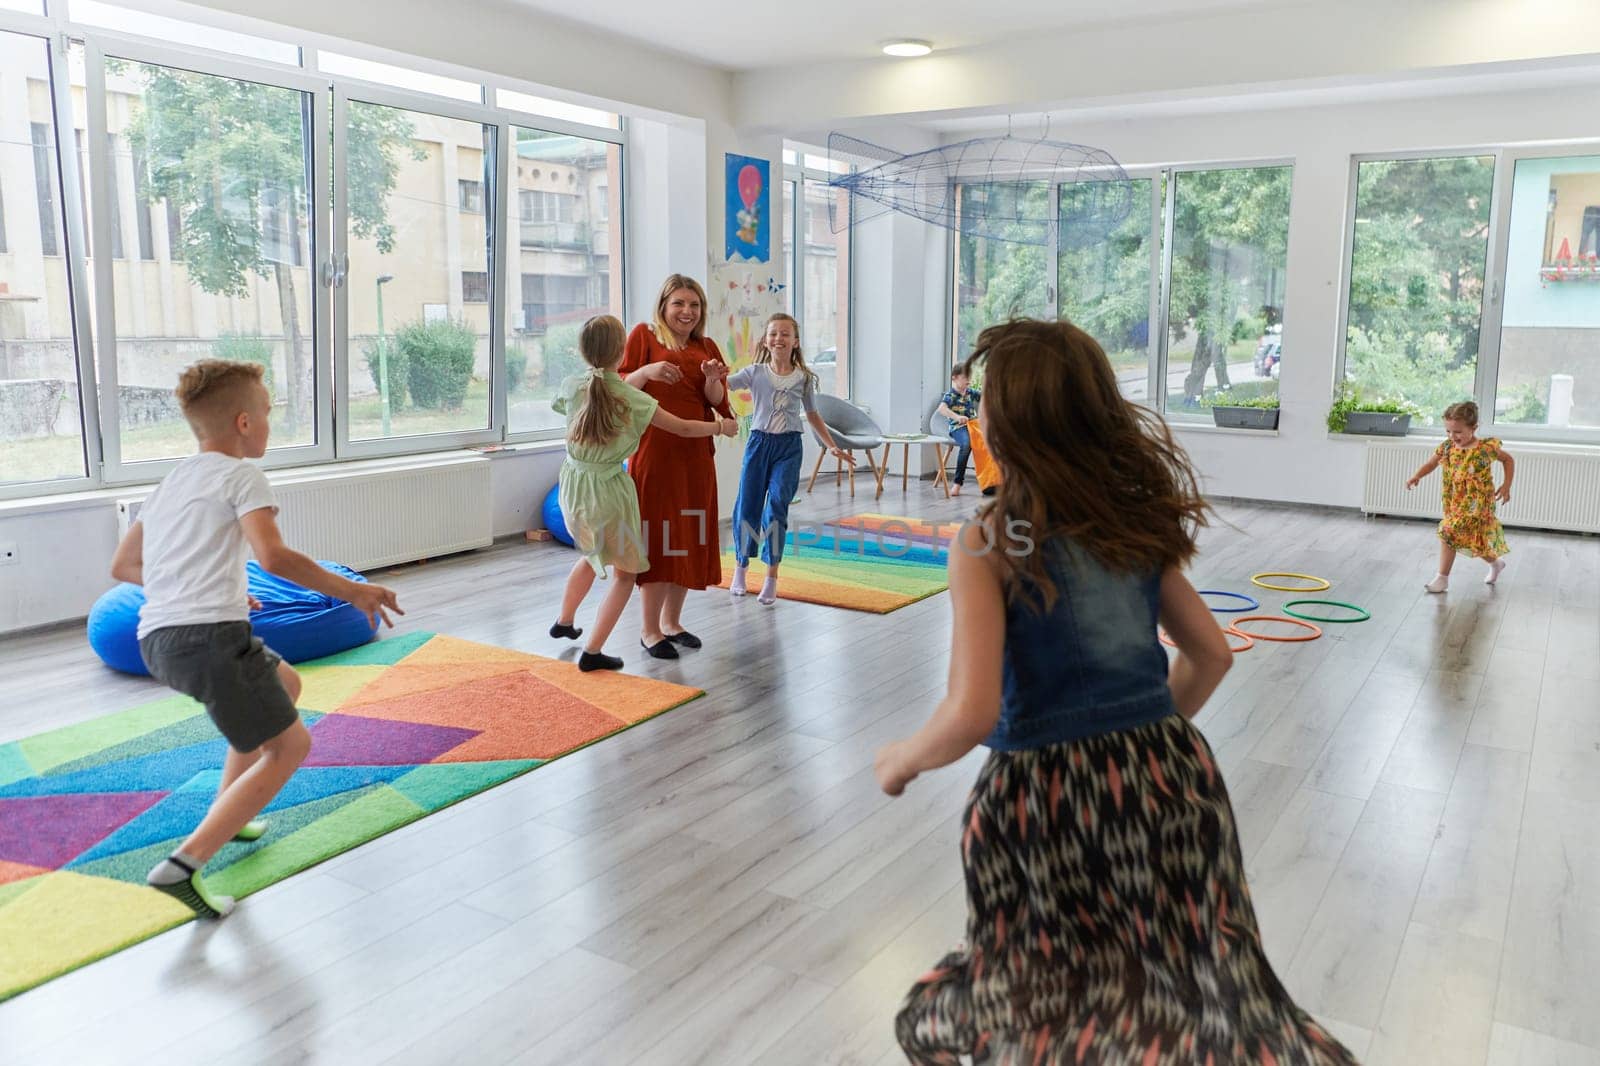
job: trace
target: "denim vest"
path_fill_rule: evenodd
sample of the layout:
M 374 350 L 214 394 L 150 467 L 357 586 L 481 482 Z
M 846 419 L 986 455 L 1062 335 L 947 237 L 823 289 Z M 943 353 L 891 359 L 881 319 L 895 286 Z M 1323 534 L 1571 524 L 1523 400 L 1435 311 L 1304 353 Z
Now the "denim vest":
M 999 722 L 984 744 L 999 751 L 1030 749 L 1152 723 L 1175 712 L 1167 682 L 1168 660 L 1157 639 L 1160 575 L 1119 574 L 1108 570 L 1067 539 L 1057 539 L 1040 546 L 1059 596 L 1048 613 L 1025 597 L 1015 597 L 1007 604 L 1003 665 L 1003 696 Z

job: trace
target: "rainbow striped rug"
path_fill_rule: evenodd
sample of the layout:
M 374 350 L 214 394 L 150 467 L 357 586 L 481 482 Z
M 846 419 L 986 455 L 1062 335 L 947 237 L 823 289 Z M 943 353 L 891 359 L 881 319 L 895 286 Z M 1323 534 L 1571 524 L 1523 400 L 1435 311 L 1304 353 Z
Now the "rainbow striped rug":
M 581 673 L 574 664 L 424 632 L 394 637 L 298 667 L 306 684 L 299 703 L 315 742 L 306 762 L 267 809 L 268 832 L 257 842 L 229 844 L 206 869 L 209 885 L 240 898 L 360 844 L 704 694 L 697 689 L 612 672 Z M 98 719 L 0 746 L 0 1001 L 191 919 L 189 909 L 144 885 L 145 872 L 193 830 L 214 796 L 226 747 L 201 707 L 184 697 L 169 697 Z
M 865 514 L 834 521 L 822 529 L 799 529 L 790 531 L 780 573 L 779 598 L 880 614 L 889 613 L 948 589 L 947 559 L 948 542 L 960 528 L 955 524 L 936 526 L 917 519 L 889 515 Z M 766 567 L 757 559 L 751 559 L 746 581 L 753 597 L 766 577 Z M 723 554 L 723 588 L 729 587 L 735 562 L 732 552 Z

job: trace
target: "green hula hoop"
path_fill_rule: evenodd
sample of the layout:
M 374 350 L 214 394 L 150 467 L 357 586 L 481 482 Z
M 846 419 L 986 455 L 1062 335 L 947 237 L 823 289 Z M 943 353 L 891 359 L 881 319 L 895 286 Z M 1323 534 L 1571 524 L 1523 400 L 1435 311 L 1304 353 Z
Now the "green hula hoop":
M 1338 601 L 1318 599 L 1299 599 L 1286 602 L 1281 609 L 1284 614 L 1296 618 L 1321 623 L 1354 623 L 1367 621 L 1372 617 L 1367 610 L 1353 604 Z M 1296 612 L 1292 608 L 1298 605 L 1314 605 L 1312 604 L 1346 609 L 1359 612 L 1360 618 L 1337 618 Z

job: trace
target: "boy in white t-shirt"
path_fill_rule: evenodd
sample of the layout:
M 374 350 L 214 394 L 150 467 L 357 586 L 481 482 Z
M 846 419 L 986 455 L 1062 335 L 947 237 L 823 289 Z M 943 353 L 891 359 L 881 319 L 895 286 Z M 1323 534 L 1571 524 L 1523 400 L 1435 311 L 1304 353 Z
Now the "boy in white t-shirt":
M 138 632 L 141 654 L 153 677 L 202 703 L 229 745 L 217 796 L 197 828 L 170 857 L 149 871 L 148 882 L 206 917 L 221 917 L 233 909 L 233 899 L 208 892 L 199 871 L 231 839 L 257 840 L 266 828 L 253 818 L 275 797 L 309 752 L 312 740 L 294 705 L 302 687 L 298 674 L 252 634 L 245 570 L 247 541 L 266 570 L 310 589 L 348 601 L 377 621 L 392 625 L 385 609 L 401 614 L 392 590 L 336 576 L 284 544 L 275 521 L 276 507 L 270 486 L 260 469 L 242 460 L 260 458 L 267 448 L 271 402 L 260 365 L 204 359 L 183 371 L 175 394 L 199 444 L 200 452 L 180 462 L 153 492 L 113 556 L 111 576 L 146 587 Z

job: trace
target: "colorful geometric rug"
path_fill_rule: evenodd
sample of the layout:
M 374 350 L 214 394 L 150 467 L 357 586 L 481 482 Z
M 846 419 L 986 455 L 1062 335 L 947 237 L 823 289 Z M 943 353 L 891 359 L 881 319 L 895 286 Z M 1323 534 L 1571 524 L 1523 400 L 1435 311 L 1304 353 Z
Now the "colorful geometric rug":
M 959 531 L 959 524 L 935 525 L 918 519 L 869 513 L 833 521 L 820 530 L 812 526 L 789 531 L 779 581 L 779 598 L 881 614 L 896 610 L 948 589 L 948 542 Z M 765 579 L 766 567 L 757 559 L 752 559 L 747 572 L 747 585 L 753 597 Z M 729 587 L 735 562 L 732 552 L 723 554 L 723 588 Z
M 697 689 L 611 672 L 580 673 L 574 664 L 429 633 L 415 633 L 384 640 L 298 667 L 305 683 L 299 706 L 314 740 L 309 758 L 267 809 L 268 831 L 258 842 L 229 844 L 207 867 L 207 881 L 217 892 L 242 897 L 362 843 L 704 694 Z M 0 747 L 0 1001 L 192 918 L 190 910 L 144 884 L 147 870 L 192 831 L 214 795 L 226 746 L 198 703 L 175 696 Z

